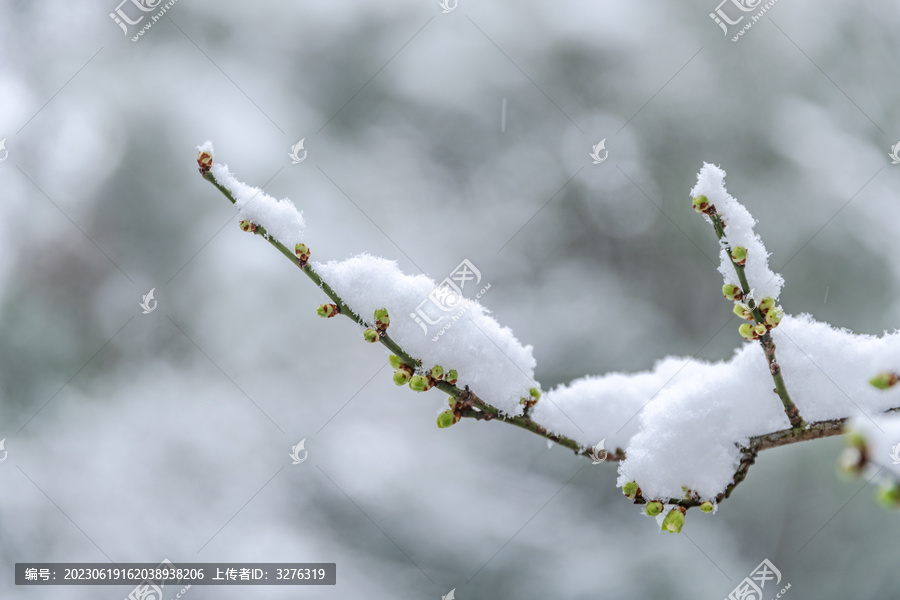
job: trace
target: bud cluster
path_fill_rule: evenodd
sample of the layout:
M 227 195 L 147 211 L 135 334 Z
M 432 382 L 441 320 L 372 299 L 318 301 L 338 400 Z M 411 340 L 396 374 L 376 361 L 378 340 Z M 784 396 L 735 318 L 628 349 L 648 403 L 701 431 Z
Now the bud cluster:
M 748 340 L 755 340 L 766 334 L 770 330 L 778 326 L 784 315 L 782 308 L 775 305 L 775 300 L 769 296 L 759 301 L 757 308 L 762 316 L 764 322 L 756 324 L 747 323 L 743 324 L 739 327 L 739 332 L 741 336 Z M 755 321 L 752 310 L 749 305 L 737 301 L 734 308 L 734 313 L 743 318 L 751 321 Z

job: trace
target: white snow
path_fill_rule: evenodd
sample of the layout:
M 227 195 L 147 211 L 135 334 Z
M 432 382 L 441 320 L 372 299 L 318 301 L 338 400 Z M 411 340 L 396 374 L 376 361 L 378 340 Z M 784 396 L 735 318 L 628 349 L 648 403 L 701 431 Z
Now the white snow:
M 214 163 L 210 170 L 220 185 L 229 190 L 236 201 L 239 220 L 247 220 L 255 224 L 263 226 L 269 235 L 293 251 L 296 244 L 303 240 L 303 232 L 306 225 L 302 214 L 288 198 L 277 200 L 268 195 L 259 188 L 250 186 L 236 179 L 225 164 Z M 207 151 L 214 158 L 212 141 L 208 141 L 197 147 L 199 152 Z
M 761 239 L 754 231 L 756 221 L 746 208 L 727 192 L 724 182 L 726 172 L 714 164 L 705 163 L 698 175 L 697 183 L 691 191 L 691 196 L 705 195 L 725 222 L 725 237 L 722 241 L 727 243 L 731 248 L 742 246 L 747 249 L 748 256 L 745 266 L 745 275 L 757 301 L 767 296 L 777 300 L 784 283 L 782 276 L 771 271 L 768 264 L 769 255 Z M 741 286 L 731 261 L 722 244 L 719 271 L 723 276 L 725 283 Z
M 402 273 L 394 261 L 363 254 L 340 262 L 314 263 L 314 267 L 353 311 L 371 323 L 374 310 L 387 307 L 390 317 L 389 335 L 412 356 L 423 361 L 423 370 L 439 364 L 446 370 L 457 369 L 459 376 L 457 386 L 461 388 L 467 385 L 482 399 L 506 413 L 516 415 L 521 413 L 520 399 L 528 396 L 528 390 L 538 385 L 534 382 L 535 361 L 531 346 L 523 346 L 508 327 L 501 327 L 482 305 L 466 298 L 458 309 L 443 315 L 428 298 L 437 285 L 426 275 L 411 276 Z M 444 321 L 453 325 L 434 341 L 434 328 L 425 333 L 411 316 L 424 301 L 432 319 L 445 316 Z

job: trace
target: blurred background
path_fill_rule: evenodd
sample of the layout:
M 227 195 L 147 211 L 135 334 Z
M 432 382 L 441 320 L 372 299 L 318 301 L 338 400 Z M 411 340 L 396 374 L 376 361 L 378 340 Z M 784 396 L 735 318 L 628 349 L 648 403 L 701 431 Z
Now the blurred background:
M 446 14 L 437 0 L 334 0 L 324 3 L 178 1 L 134 43 L 131 39 L 151 18 L 129 1 L 0 0 L 0 134 L 8 154 L 0 166 L 0 434 L 9 457 L 0 466 L 0 598 L 122 599 L 131 587 L 15 587 L 13 563 L 31 561 L 154 562 L 336 562 L 338 585 L 331 587 L 192 587 L 184 598 L 439 598 L 455 588 L 456 598 L 723 598 L 766 557 L 781 570 L 790 598 L 887 598 L 900 584 L 895 558 L 900 522 L 874 504 L 874 486 L 837 480 L 833 465 L 843 442 L 836 438 L 765 451 L 744 482 L 713 518 L 691 511 L 682 535 L 664 535 L 615 489 L 615 466 L 596 466 L 501 423 L 465 423 L 445 431 L 433 426 L 444 396 L 394 387 L 383 350 L 364 344 L 350 321 L 318 319 L 314 309 L 325 297 L 269 246 L 239 231 L 230 203 L 197 175 L 195 146 L 208 138 L 239 178 L 278 198 L 288 196 L 304 211 L 314 260 L 342 259 L 364 251 L 397 260 L 404 270 L 441 280 L 467 257 L 493 286 L 481 301 L 535 353 L 544 390 L 587 374 L 645 370 L 667 354 L 726 360 L 741 341 L 729 303 L 720 298 L 715 239 L 687 197 L 704 160 L 726 169 L 728 189 L 754 213 L 775 269 L 786 276 L 783 307 L 863 333 L 881 333 L 900 324 L 896 251 L 900 173 L 887 154 L 900 138 L 900 11 L 890 2 L 779 1 L 735 43 L 709 18 L 717 0 L 448 2 Z M 308 461 L 291 465 L 290 448 L 305 439 Z M 609 159 L 594 165 L 588 153 L 604 138 Z M 146 316 L 137 304 L 153 288 L 158 308 Z M 109 15 L 117 10 L 142 23 L 121 29 Z M 301 138 L 308 157 L 296 165 L 287 154 Z M 741 13 L 730 3 L 720 8 L 734 19 Z

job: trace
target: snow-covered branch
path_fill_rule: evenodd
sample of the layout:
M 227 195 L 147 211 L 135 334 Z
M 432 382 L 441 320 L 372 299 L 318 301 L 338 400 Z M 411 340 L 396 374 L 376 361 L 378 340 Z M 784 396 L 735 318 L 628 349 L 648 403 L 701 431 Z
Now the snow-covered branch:
M 422 333 L 417 319 L 391 317 L 421 314 L 423 301 L 440 289 L 430 277 L 404 275 L 394 262 L 364 254 L 339 262 L 311 263 L 311 249 L 303 242 L 304 218 L 289 200 L 277 200 L 237 180 L 224 164 L 214 164 L 211 143 L 199 146 L 200 173 L 237 206 L 241 229 L 259 235 L 292 260 L 332 301 L 317 308 L 321 317 L 345 316 L 356 322 L 365 341 L 382 343 L 389 351 L 395 382 L 420 393 L 435 387 L 448 395 L 449 408 L 437 415 L 438 427 L 450 427 L 462 419 L 503 421 L 596 460 L 593 449 L 602 439 L 610 449 L 605 461 L 618 461 L 618 483 L 626 496 L 656 518 L 663 531 L 680 532 L 687 508 L 699 506 L 703 512 L 713 512 L 745 477 L 760 450 L 840 434 L 851 417 L 859 428 L 900 416 L 883 414 L 900 407 L 900 388 L 877 389 L 867 381 L 871 373 L 889 373 L 900 361 L 900 334 L 860 335 L 816 321 L 809 315 L 786 316 L 776 303 L 785 280 L 768 268 L 768 252 L 754 229 L 755 219 L 724 188 L 725 171 L 706 163 L 691 194 L 696 211 L 704 213 L 714 226 L 719 241 L 724 295 L 735 302 L 735 314 L 749 321 L 738 328 L 744 339 L 760 341 L 762 352 L 753 344 L 743 344 L 728 361 L 709 362 L 672 356 L 659 361 L 651 371 L 630 374 L 616 373 L 586 377 L 544 392 L 535 380 L 532 347 L 520 344 L 510 329 L 499 325 L 478 302 L 459 297 L 465 312 L 436 343 Z M 447 313 L 424 315 L 436 322 Z M 894 431 L 900 450 L 900 425 Z

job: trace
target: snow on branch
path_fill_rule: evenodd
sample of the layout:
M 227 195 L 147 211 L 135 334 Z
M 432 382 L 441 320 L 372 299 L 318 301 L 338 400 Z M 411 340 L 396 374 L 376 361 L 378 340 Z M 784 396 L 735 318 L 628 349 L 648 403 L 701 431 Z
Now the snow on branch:
M 320 317 L 347 316 L 358 324 L 366 341 L 379 342 L 389 350 L 396 383 L 421 393 L 434 387 L 449 395 L 449 408 L 437 418 L 438 427 L 449 427 L 463 419 L 504 421 L 598 461 L 601 439 L 616 451 L 606 454 L 606 461 L 619 461 L 618 483 L 626 496 L 657 520 L 663 531 L 680 532 L 687 508 L 698 506 L 711 513 L 745 477 L 759 450 L 842 433 L 848 420 L 853 418 L 855 452 L 841 459 L 850 471 L 862 469 L 869 459 L 869 446 L 883 455 L 892 434 L 900 465 L 900 415 L 884 415 L 900 406 L 900 387 L 892 369 L 900 364 L 900 334 L 860 335 L 816 321 L 808 315 L 787 316 L 776 303 L 785 280 L 769 268 L 767 250 L 754 229 L 756 223 L 749 211 L 725 190 L 723 169 L 705 163 L 692 192 L 693 207 L 712 224 L 719 242 L 724 296 L 733 303 L 734 313 L 747 321 L 738 330 L 747 341 L 729 359 L 713 362 L 671 356 L 659 361 L 651 371 L 632 374 L 616 373 L 585 377 L 542 394 L 534 378 L 535 362 L 531 346 L 521 344 L 510 329 L 502 326 L 477 302 L 458 297 L 459 316 L 437 341 L 423 334 L 417 315 L 437 320 L 443 313 L 423 314 L 423 302 L 441 290 L 430 277 L 404 275 L 393 261 L 364 254 L 341 261 L 310 262 L 311 251 L 302 240 L 304 218 L 288 199 L 277 201 L 258 189 L 239 182 L 223 164 L 214 164 L 211 142 L 198 146 L 200 173 L 237 206 L 242 229 L 262 236 L 297 265 L 333 302 L 318 307 Z M 894 478 L 883 495 L 900 507 L 900 491 Z

